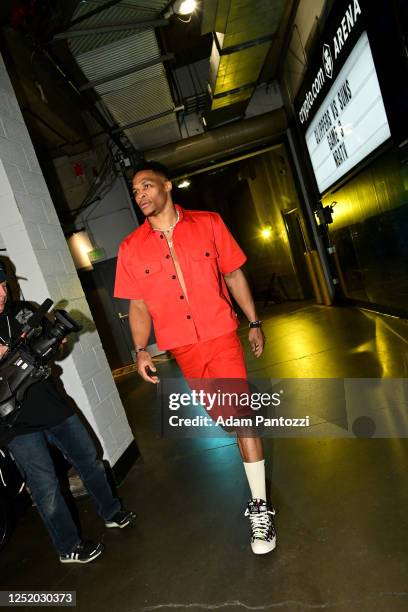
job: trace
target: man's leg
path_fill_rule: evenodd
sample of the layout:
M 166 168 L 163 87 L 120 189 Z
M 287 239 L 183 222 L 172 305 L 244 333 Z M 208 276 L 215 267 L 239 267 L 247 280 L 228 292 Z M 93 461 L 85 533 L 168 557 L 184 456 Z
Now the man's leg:
M 206 370 L 206 376 L 210 378 L 221 379 L 239 379 L 243 381 L 247 381 L 247 372 L 244 352 L 237 334 L 234 332 L 220 338 L 215 339 L 212 343 Z M 262 440 L 258 437 L 244 437 L 241 435 L 237 435 L 237 442 L 253 499 L 260 499 L 266 501 L 266 484 L 264 454 Z
M 234 332 L 207 342 L 191 345 L 189 349 L 183 348 L 174 350 L 173 353 L 186 379 L 239 379 L 243 381 L 247 381 L 247 373 L 243 348 L 236 333 Z M 262 440 L 258 437 L 247 437 L 237 436 L 237 442 L 253 498 L 266 500 L 266 487 L 264 457 Z
M 78 472 L 87 490 L 95 502 L 98 513 L 106 522 L 122 508 L 119 499 L 113 496 L 110 485 L 107 480 L 106 473 L 103 463 L 97 457 L 95 445 L 87 431 L 77 415 L 73 415 L 47 431 L 46 435 L 49 442 L 59 448 L 63 454 Z
M 247 380 L 247 373 L 243 348 L 236 333 L 234 332 L 208 342 L 199 343 L 188 348 L 176 349 L 173 353 L 185 377 L 193 379 L 235 379 Z M 251 544 L 253 552 L 257 554 L 264 554 L 274 549 L 276 545 L 276 535 L 272 515 L 274 511 L 269 508 L 266 499 L 266 489 L 265 466 L 262 440 L 258 437 L 249 437 L 237 436 L 237 441 L 251 492 L 252 498 L 249 503 L 245 514 L 250 517 L 252 535 Z
M 237 442 L 243 462 L 251 493 L 253 499 L 259 499 L 266 500 L 266 485 L 265 466 L 263 446 L 261 438 L 257 437 L 252 437 L 250 438 L 237 436 Z
M 21 471 L 25 476 L 33 500 L 59 554 L 68 554 L 80 541 L 80 536 L 64 499 L 61 493 L 53 462 L 47 446 L 46 438 L 43 432 L 36 432 L 15 437 L 8 445 Z
M 251 499 L 248 504 L 245 515 L 249 517 L 251 528 L 251 549 L 256 554 L 265 554 L 273 550 L 276 545 L 276 533 L 273 518 L 274 511 L 268 505 L 266 498 L 266 487 L 265 466 L 262 439 L 258 437 L 245 437 L 238 429 L 237 436 L 237 441 L 251 492 Z M 247 375 L 244 352 L 238 336 L 234 333 L 220 339 L 212 344 L 212 354 L 207 367 L 208 376 L 212 378 L 239 379 L 237 387 L 238 394 L 244 392 L 250 392 L 246 383 Z M 242 384 L 245 380 L 245 390 Z

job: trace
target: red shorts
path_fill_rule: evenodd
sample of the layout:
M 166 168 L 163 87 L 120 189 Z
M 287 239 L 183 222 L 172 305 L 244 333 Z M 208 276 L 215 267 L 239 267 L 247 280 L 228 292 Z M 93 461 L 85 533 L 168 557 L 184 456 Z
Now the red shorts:
M 247 373 L 243 348 L 235 330 L 234 331 L 210 340 L 176 348 L 171 351 L 177 362 L 185 378 L 193 378 L 197 379 L 210 378 L 215 378 L 219 379 L 228 378 L 247 378 Z
M 225 419 L 229 417 L 235 418 L 253 416 L 251 409 L 240 404 L 243 394 L 248 395 L 249 391 L 244 352 L 236 331 L 234 331 L 217 338 L 177 348 L 171 351 L 177 362 L 190 388 L 197 391 L 203 391 L 214 394 L 225 394 L 223 398 L 238 397 L 238 402 L 231 398 L 227 401 L 215 402 L 209 411 L 206 405 L 208 413 L 215 422 L 220 415 Z

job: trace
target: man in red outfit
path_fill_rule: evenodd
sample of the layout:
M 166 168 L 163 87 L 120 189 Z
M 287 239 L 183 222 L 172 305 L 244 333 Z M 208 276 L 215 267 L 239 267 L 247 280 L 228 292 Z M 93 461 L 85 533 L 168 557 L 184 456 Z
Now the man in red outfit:
M 229 295 L 229 290 L 249 321 L 249 342 L 253 353 L 257 358 L 263 353 L 264 337 L 249 287 L 241 268 L 247 259 L 217 212 L 188 211 L 173 203 L 171 194 L 172 186 L 167 169 L 157 162 L 143 162 L 133 177 L 133 190 L 136 203 L 146 217 L 146 221 L 123 241 L 119 251 L 116 275 L 115 296 L 129 299 L 129 321 L 137 356 L 138 372 L 144 380 L 154 384 L 158 383 L 157 371 L 146 347 L 153 322 L 157 343 L 160 349 L 171 351 L 185 377 L 197 379 L 246 378 L 247 374 L 243 350 L 236 332 L 238 322 Z M 274 512 L 268 505 L 266 499 L 265 468 L 261 438 L 238 436 L 237 440 L 252 495 L 246 512 L 251 524 L 251 544 L 254 554 L 265 554 L 276 547 L 276 535 L 272 516 Z

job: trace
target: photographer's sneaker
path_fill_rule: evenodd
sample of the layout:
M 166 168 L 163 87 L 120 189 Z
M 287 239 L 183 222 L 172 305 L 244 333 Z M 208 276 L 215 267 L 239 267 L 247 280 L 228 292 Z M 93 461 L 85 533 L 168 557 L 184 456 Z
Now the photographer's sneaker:
M 61 554 L 59 558 L 61 563 L 82 563 L 82 564 L 91 562 L 95 559 L 101 555 L 104 550 L 104 546 L 101 542 L 96 544 L 89 541 L 81 541 L 74 547 L 70 553 L 66 554 Z
M 105 526 L 108 528 L 119 528 L 121 529 L 125 527 L 134 522 L 136 518 L 136 514 L 132 511 L 125 510 L 121 510 L 116 513 L 108 520 L 105 521 Z
M 275 510 L 270 508 L 264 500 L 260 499 L 253 499 L 249 501 L 248 506 L 244 515 L 249 517 L 251 529 L 251 547 L 254 554 L 265 554 L 273 550 L 276 546 L 276 533 L 273 518 L 275 514 Z

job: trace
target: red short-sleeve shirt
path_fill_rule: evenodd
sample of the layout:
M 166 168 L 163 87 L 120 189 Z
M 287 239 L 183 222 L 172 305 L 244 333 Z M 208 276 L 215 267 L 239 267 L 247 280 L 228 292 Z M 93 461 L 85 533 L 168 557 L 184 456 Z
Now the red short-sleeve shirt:
M 184 296 L 164 233 L 153 231 L 148 219 L 123 241 L 119 249 L 114 293 L 115 297 L 145 301 L 152 318 L 157 342 L 160 349 L 166 350 L 211 339 L 227 333 L 237 328 L 237 316 L 233 309 L 223 275 L 240 268 L 246 261 L 245 255 L 225 225 L 218 213 L 199 211 L 187 211 L 176 205 L 179 215 L 179 221 L 173 231 L 173 247 L 176 252 L 186 287 L 188 299 Z

